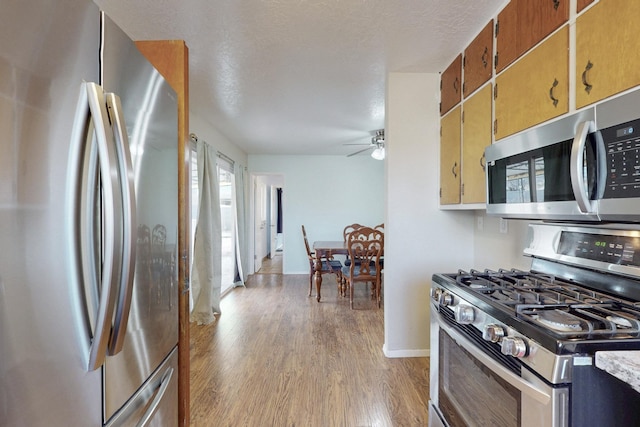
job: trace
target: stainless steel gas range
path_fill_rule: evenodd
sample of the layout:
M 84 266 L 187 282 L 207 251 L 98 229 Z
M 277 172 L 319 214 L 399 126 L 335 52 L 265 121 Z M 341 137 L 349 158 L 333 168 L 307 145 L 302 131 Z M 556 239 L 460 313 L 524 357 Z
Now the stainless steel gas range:
M 523 252 L 532 258 L 531 270 L 467 271 L 433 275 L 431 295 L 431 327 L 430 426 L 619 426 L 636 425 L 640 419 L 640 395 L 618 380 L 594 366 L 595 352 L 602 350 L 640 350 L 640 230 L 618 224 L 616 228 L 537 223 L 530 225 L 529 243 Z

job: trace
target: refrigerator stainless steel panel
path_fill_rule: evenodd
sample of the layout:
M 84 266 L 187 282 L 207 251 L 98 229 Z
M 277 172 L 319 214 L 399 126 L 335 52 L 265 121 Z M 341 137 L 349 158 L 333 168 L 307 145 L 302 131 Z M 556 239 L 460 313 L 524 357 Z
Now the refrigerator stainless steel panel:
M 175 403 L 178 398 L 178 382 L 177 378 L 178 364 L 177 348 L 175 348 L 168 357 L 127 403 L 111 420 L 105 427 L 137 427 L 141 425 L 148 427 L 161 427 L 178 425 L 178 409 Z M 144 424 L 145 420 L 149 424 Z
M 132 157 L 136 199 L 138 244 L 136 250 L 135 279 L 128 327 L 122 352 L 106 359 L 105 378 L 105 420 L 109 419 L 143 383 L 178 343 L 177 279 L 177 209 L 178 201 L 177 174 L 177 95 L 154 67 L 148 62 L 125 33 L 103 14 L 103 50 L 102 85 L 105 91 L 120 94 Z
M 12 42 L 0 44 L 0 284 L 0 426 L 101 426 L 108 422 L 114 425 L 177 425 L 177 347 L 178 336 L 176 251 L 177 237 L 177 96 L 155 69 L 143 57 L 128 38 L 88 0 L 33 0 L 27 3 L 12 0 L 3 5 L 0 17 L 0 36 Z
M 98 81 L 99 75 L 100 16 L 98 8 L 91 2 L 63 1 L 18 2 L 3 2 L 0 22 L 0 122 L 0 426 L 66 426 L 83 424 L 98 426 L 102 423 L 101 370 L 88 372 L 82 358 L 76 312 L 72 306 L 75 290 L 70 284 L 67 273 L 68 254 L 64 238 L 65 208 L 65 188 L 69 147 L 79 86 L 82 81 Z

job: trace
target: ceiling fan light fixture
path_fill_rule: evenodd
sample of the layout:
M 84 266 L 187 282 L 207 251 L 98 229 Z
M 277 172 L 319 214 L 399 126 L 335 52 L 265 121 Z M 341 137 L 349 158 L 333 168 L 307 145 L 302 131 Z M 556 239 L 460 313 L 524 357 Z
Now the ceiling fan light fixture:
M 379 146 L 371 153 L 371 157 L 376 160 L 383 160 L 385 157 L 385 150 L 384 146 Z

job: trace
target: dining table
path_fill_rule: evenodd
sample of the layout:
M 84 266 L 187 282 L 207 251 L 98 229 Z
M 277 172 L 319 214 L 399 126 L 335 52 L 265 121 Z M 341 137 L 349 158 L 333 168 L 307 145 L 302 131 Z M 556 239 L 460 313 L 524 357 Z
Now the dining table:
M 321 296 L 322 274 L 321 275 L 322 267 L 322 258 L 331 257 L 334 255 L 348 255 L 348 249 L 346 243 L 342 240 L 338 241 L 314 241 L 313 246 L 313 250 L 315 254 L 314 273 L 314 279 L 317 293 L 316 296 L 317 302 L 320 302 Z

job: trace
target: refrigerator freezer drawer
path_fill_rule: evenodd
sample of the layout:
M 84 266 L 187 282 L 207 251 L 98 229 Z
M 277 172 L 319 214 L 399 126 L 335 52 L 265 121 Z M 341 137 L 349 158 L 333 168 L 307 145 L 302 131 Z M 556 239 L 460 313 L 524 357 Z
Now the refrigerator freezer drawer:
M 110 427 L 146 426 L 151 427 L 173 427 L 178 425 L 178 354 L 176 346 L 162 364 L 132 397 L 112 418 L 105 426 Z

